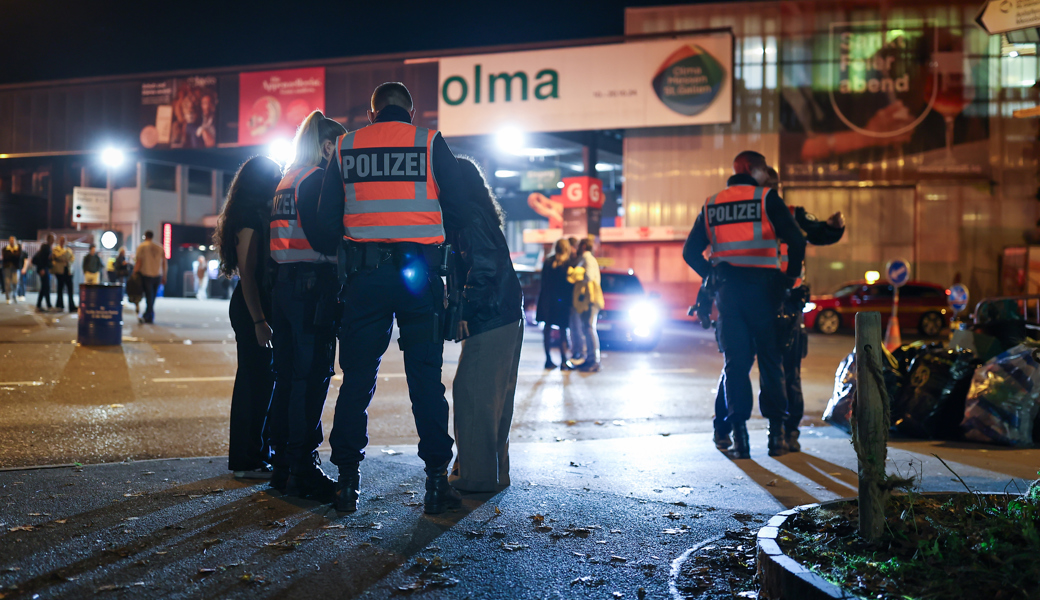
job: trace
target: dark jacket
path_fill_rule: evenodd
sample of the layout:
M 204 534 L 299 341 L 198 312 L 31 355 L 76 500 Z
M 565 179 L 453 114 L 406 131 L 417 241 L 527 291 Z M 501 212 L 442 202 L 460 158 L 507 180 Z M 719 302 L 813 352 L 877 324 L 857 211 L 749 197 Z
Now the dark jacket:
M 806 238 L 807 243 L 817 246 L 831 245 L 840 241 L 845 231 L 844 227 L 840 228 L 834 227 L 824 222 L 819 221 L 816 216 L 806 211 L 804 207 L 794 207 L 794 215 L 797 223 L 804 233 Z
M 36 254 L 33 256 L 32 263 L 37 269 L 38 272 L 49 272 L 50 268 L 50 257 L 52 250 L 52 244 L 43 243 L 40 247 Z
M 786 276 L 785 287 L 789 287 L 801 273 L 801 266 L 804 259 L 806 241 L 797 223 L 779 195 L 772 188 L 765 197 L 766 213 L 779 239 L 787 243 L 789 260 Z M 701 210 L 683 248 L 683 257 L 686 263 L 702 277 L 706 277 L 712 270 L 712 265 L 703 256 L 703 251 L 711 245 L 704 220 L 704 211 Z M 774 276 L 771 269 L 748 267 L 733 267 L 728 265 L 725 269 L 726 277 L 738 277 L 757 278 L 767 276 Z M 743 185 L 759 185 L 750 175 L 738 174 L 729 178 L 726 186 Z
M 496 220 L 487 210 L 471 210 L 469 217 L 460 229 L 448 229 L 448 240 L 456 250 L 455 273 L 456 281 L 463 285 L 462 319 L 466 321 L 471 336 L 518 322 L 524 318 L 522 288 L 514 269 L 505 237 Z
M 3 245 L 2 256 L 2 266 L 5 268 L 21 268 L 24 261 L 24 250 L 22 246 L 10 247 L 6 243 Z
M 573 302 L 573 285 L 567 281 L 567 273 L 570 263 L 564 263 L 554 269 L 553 265 L 555 255 L 546 258 L 543 263 L 541 277 L 541 283 L 536 312 L 536 321 L 543 322 L 548 326 L 554 325 L 563 328 L 568 327 L 571 309 Z
M 92 255 L 88 254 L 83 256 L 82 265 L 84 273 L 98 273 L 101 271 L 102 265 L 101 257 L 96 254 Z
M 343 236 L 343 215 L 345 196 L 341 167 L 336 161 L 331 161 L 326 168 L 321 189 L 316 218 L 302 220 L 303 230 L 313 249 L 323 254 L 335 256 Z M 438 131 L 432 143 L 432 174 L 440 190 L 439 199 L 445 228 L 458 228 L 467 218 L 466 202 L 467 198 L 458 162 Z M 397 121 L 411 123 L 409 112 L 397 106 L 388 106 L 379 112 L 375 122 Z M 301 196 L 305 193 L 301 187 Z

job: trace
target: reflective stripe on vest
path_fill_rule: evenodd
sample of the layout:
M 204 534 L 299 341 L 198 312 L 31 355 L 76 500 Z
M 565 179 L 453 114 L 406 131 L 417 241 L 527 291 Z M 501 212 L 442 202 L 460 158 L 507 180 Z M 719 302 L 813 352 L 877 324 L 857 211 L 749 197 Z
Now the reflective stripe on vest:
M 445 236 L 439 199 L 439 189 L 432 170 L 432 144 L 437 132 L 400 122 L 378 122 L 342 136 L 337 140 L 336 158 L 341 168 L 345 195 L 343 218 L 344 239 L 360 242 L 414 242 L 422 244 L 441 244 Z
M 276 189 L 272 210 L 272 216 L 270 226 L 270 254 L 272 259 L 280 264 L 302 262 L 335 262 L 335 258 L 323 255 L 312 249 L 298 220 L 297 203 L 300 184 L 309 176 L 319 169 L 315 167 L 297 167 L 288 171 L 283 177 Z
M 715 265 L 724 262 L 737 266 L 771 268 L 780 269 L 776 234 L 766 212 L 765 201 L 769 188 L 744 185 L 738 185 L 729 187 L 708 199 L 704 207 L 704 221 L 712 249 L 711 262 Z
M 779 246 L 779 250 L 780 268 L 782 272 L 786 273 L 789 260 L 788 259 L 788 244 L 781 242 Z M 801 286 L 805 277 L 805 264 L 803 260 L 800 277 L 799 275 L 791 289 L 796 288 Z M 796 207 L 790 205 L 788 209 L 794 217 L 796 213 Z

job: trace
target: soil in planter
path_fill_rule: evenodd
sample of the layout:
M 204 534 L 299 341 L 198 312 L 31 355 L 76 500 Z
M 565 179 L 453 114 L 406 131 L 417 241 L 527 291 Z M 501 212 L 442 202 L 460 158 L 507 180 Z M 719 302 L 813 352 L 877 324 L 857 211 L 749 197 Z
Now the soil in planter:
M 786 554 L 834 583 L 859 596 L 887 600 L 974 600 L 982 598 L 997 600 L 1040 600 L 1040 504 L 1018 496 L 971 494 L 955 494 L 948 497 L 925 497 L 914 494 L 892 496 L 886 508 L 887 528 L 877 543 L 867 543 L 857 534 L 858 507 L 852 502 L 831 509 L 812 509 L 801 512 L 786 521 L 777 539 Z
M 756 569 L 755 562 L 757 529 L 742 528 L 727 531 L 722 538 L 699 549 L 694 553 L 681 565 L 674 581 L 676 590 L 683 600 L 728 600 L 757 597 Z

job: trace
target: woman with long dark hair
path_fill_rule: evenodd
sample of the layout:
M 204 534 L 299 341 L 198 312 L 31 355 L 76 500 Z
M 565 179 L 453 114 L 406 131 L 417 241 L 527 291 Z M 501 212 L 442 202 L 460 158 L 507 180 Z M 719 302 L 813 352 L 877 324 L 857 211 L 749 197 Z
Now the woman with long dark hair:
M 550 352 L 553 345 L 552 336 L 554 326 L 559 332 L 559 346 L 561 358 L 560 365 L 563 369 L 568 362 L 567 331 L 570 323 L 573 286 L 567 279 L 568 268 L 572 265 L 573 249 L 566 238 L 561 238 L 556 242 L 553 255 L 546 257 L 543 263 L 541 277 L 541 286 L 537 303 L 536 321 L 543 323 L 543 342 L 546 359 L 545 369 L 554 369 L 557 365 L 553 363 Z
M 266 157 L 252 157 L 241 166 L 229 189 L 226 202 L 218 219 L 214 240 L 219 253 L 221 274 L 231 279 L 237 273 L 241 280 L 232 295 L 229 312 L 237 343 L 238 366 L 232 398 L 229 445 L 229 467 L 239 479 L 269 479 L 271 475 L 271 442 L 264 428 L 272 397 L 274 378 L 271 337 L 273 332 L 266 319 L 271 313 L 271 299 L 263 284 L 265 277 L 268 221 L 273 197 L 282 174 L 279 164 Z
M 451 484 L 460 491 L 489 492 L 500 490 L 510 484 L 508 445 L 524 326 L 522 289 L 513 267 L 507 243 L 502 230 L 504 215 L 479 167 L 471 158 L 459 157 L 459 163 L 466 188 L 471 195 L 473 207 L 468 219 L 454 227 L 452 223 L 446 223 L 448 239 L 459 252 L 455 276 L 463 284 L 462 317 L 455 337 L 463 343 L 453 387 L 455 436 L 458 454 L 449 477 Z

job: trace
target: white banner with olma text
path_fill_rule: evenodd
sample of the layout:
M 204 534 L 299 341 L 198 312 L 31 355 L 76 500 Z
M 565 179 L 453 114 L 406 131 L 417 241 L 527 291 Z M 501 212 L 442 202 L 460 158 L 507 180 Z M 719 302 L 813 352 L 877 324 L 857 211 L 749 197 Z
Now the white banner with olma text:
M 677 39 L 444 58 L 439 61 L 438 127 L 446 137 L 495 133 L 509 127 L 542 132 L 731 123 L 732 116 L 733 37 L 727 33 Z

